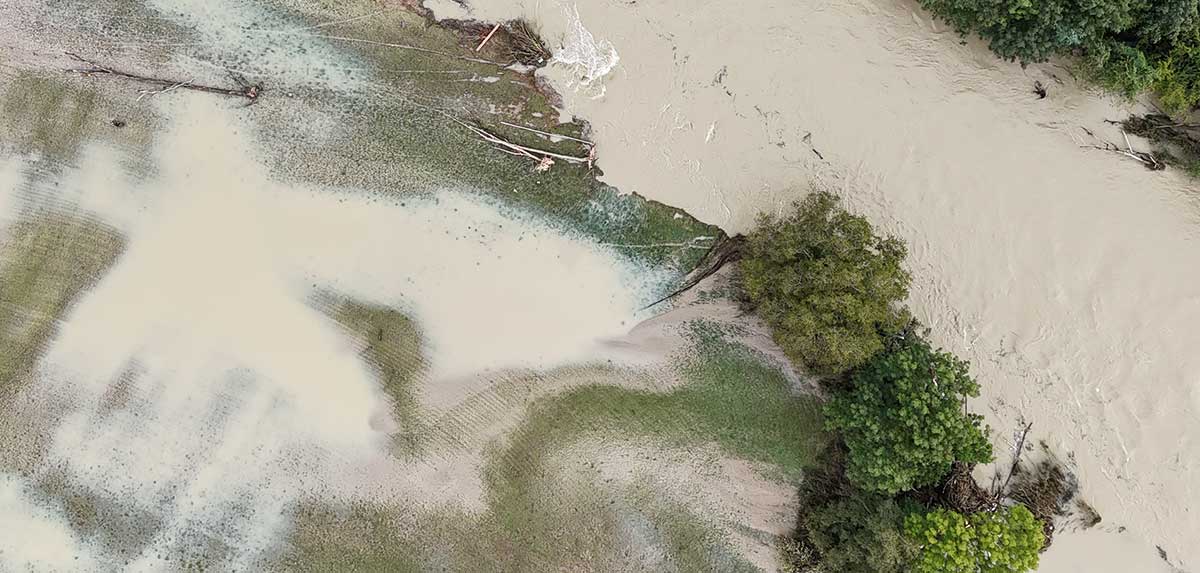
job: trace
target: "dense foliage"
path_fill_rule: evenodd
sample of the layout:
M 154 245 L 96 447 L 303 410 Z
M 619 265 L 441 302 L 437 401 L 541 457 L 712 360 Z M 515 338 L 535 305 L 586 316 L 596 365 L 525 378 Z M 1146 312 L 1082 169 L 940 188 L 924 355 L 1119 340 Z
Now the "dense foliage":
M 868 221 L 841 208 L 835 194 L 817 191 L 798 204 L 794 212 L 783 218 L 763 215 L 756 230 L 748 236 L 746 255 L 741 264 L 745 290 L 762 317 L 772 326 L 775 339 L 789 357 L 819 374 L 837 374 L 860 365 L 883 349 L 885 338 L 899 331 L 908 321 L 907 312 L 897 307 L 907 296 L 910 277 L 901 264 L 907 253 L 904 244 L 896 238 L 877 236 Z
M 1153 86 L 1167 112 L 1180 116 L 1195 108 L 1200 101 L 1200 31 L 1194 31 L 1184 40 L 1176 43 L 1164 58 L 1159 59 Z
M 903 529 L 906 512 L 895 498 L 854 491 L 851 495 L 837 497 L 805 510 L 802 520 L 810 541 L 821 557 L 821 562 L 825 570 L 843 573 L 907 573 L 917 554 L 917 542 L 910 536 L 906 535 Z
M 1020 504 L 992 512 L 983 512 L 965 516 L 951 510 L 941 509 L 909 515 L 905 522 L 905 533 L 921 547 L 920 555 L 911 568 L 914 573 L 1019 573 L 1036 569 L 1044 539 L 1041 525 L 1029 510 Z
M 921 0 L 922 5 L 964 32 L 975 32 L 988 41 L 992 50 L 1002 57 L 1024 61 L 1043 61 L 1054 55 L 1066 53 L 1078 48 L 1088 49 L 1103 45 L 1109 37 L 1134 25 L 1134 9 L 1131 0 Z
M 826 427 L 839 433 L 825 456 L 823 466 L 806 472 L 799 493 L 800 511 L 794 536 L 779 547 L 788 573 L 1022 573 L 1035 567 L 1043 541 L 1042 525 L 1024 505 L 964 515 L 953 510 L 975 511 L 946 498 L 911 491 L 953 482 L 949 473 L 955 462 L 963 462 L 970 481 L 969 465 L 990 461 L 993 453 L 980 416 L 965 411 L 964 400 L 980 393 L 964 361 L 934 348 L 910 330 L 911 317 L 901 306 L 911 279 L 903 267 L 906 248 L 897 238 L 876 236 L 867 220 L 844 211 L 833 194 L 820 192 L 810 195 L 787 217 L 764 216 L 748 238 L 742 266 L 742 286 L 762 317 L 772 326 L 776 341 L 792 359 L 827 377 L 831 397 L 824 410 Z M 1134 74 L 1149 66 L 1128 52 Z
M 1143 52 L 1133 47 L 1122 44 L 1116 44 L 1105 48 L 1101 55 L 1097 55 L 1090 63 L 1089 70 L 1094 81 L 1114 92 L 1122 95 L 1128 98 L 1132 98 L 1154 85 L 1161 71 L 1149 62 Z
M 922 5 L 964 33 L 976 33 L 987 41 L 994 52 L 1004 58 L 1026 62 L 1040 62 L 1057 55 L 1083 55 L 1085 68 L 1097 83 L 1130 97 L 1151 88 L 1161 97 L 1164 106 L 1172 113 L 1181 115 L 1193 109 L 1200 100 L 1200 54 L 1197 49 L 1200 32 L 1200 0 L 920 0 Z
M 849 452 L 846 476 L 864 490 L 891 494 L 933 484 L 946 474 L 955 460 L 971 463 L 989 462 L 992 457 L 991 447 L 981 427 L 981 416 L 964 412 L 964 398 L 978 396 L 979 386 L 969 375 L 967 364 L 948 353 L 934 350 L 924 341 L 916 339 L 893 351 L 878 356 L 855 373 L 847 386 L 836 390 L 826 409 L 826 426 L 841 432 Z

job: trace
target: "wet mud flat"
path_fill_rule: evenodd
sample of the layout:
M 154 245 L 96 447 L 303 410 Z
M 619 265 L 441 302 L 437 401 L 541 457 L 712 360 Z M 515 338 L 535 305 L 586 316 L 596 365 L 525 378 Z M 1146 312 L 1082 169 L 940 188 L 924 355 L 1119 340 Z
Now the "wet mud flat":
M 438 27 L 419 11 L 370 2 L 101 2 L 82 13 L 68 3 L 16 2 L 0 7 L 0 127 L 0 511 L 19 518 L 0 527 L 3 568 L 33 569 L 539 570 L 590 567 L 606 570 L 753 570 L 773 567 L 775 539 L 791 527 L 794 484 L 824 441 L 815 404 L 799 392 L 796 374 L 757 347 L 763 338 L 718 295 L 679 303 L 681 316 L 643 307 L 671 289 L 725 234 L 680 210 L 600 184 L 596 164 L 540 157 L 587 157 L 589 132 L 583 123 L 563 123 L 528 70 L 503 59 L 503 41 L 479 51 L 471 29 Z M 548 154 L 530 158 L 481 135 Z

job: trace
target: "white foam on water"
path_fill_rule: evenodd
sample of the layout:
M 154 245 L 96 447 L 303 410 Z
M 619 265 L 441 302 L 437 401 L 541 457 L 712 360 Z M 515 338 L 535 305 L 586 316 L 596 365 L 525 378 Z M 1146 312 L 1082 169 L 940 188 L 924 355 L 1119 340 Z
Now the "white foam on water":
M 165 557 L 197 545 L 204 535 L 216 535 L 230 567 L 248 568 L 277 542 L 288 526 L 284 509 L 300 496 L 336 489 L 340 472 L 378 462 L 387 436 L 371 421 L 390 414 L 388 403 L 348 336 L 310 302 L 314 294 L 332 291 L 365 302 L 403 309 L 419 322 L 430 372 L 425 392 L 437 394 L 439 381 L 505 368 L 543 368 L 598 359 L 605 339 L 622 336 L 635 324 L 658 276 L 635 267 L 594 242 L 576 238 L 468 193 L 438 192 L 401 201 L 348 192 L 283 186 L 272 181 L 225 103 L 196 94 L 173 94 L 160 100 L 174 115 L 172 129 L 159 141 L 156 178 L 137 184 L 111 174 L 112 155 L 91 149 L 79 170 L 63 178 L 59 191 L 126 235 L 127 247 L 113 268 L 73 309 L 41 362 L 37 391 L 74 401 L 54 435 L 46 465 L 66 468 L 72 481 L 162 519 L 163 527 L 131 568 L 155 571 Z
M 568 7 L 564 6 L 562 10 L 567 21 L 567 31 L 561 47 L 553 54 L 553 62 L 565 65 L 573 71 L 576 77 L 573 88 L 586 90 L 593 98 L 602 98 L 606 90 L 601 80 L 619 65 L 620 58 L 613 44 L 606 40 L 598 40 L 583 24 L 577 6 Z

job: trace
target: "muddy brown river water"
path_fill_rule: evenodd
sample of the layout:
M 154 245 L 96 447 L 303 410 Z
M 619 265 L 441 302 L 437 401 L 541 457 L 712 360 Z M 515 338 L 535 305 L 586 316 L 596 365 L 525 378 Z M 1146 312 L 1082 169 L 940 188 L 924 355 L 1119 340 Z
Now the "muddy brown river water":
M 1021 66 L 999 61 L 977 40 L 964 41 L 913 3 L 893 0 L 783 1 L 592 1 L 568 5 L 546 0 L 472 0 L 468 9 L 440 0 L 428 3 L 441 15 L 492 20 L 526 15 L 544 24 L 547 38 L 574 43 L 572 9 L 597 40 L 611 43 L 620 59 L 602 80 L 603 98 L 595 85 L 578 87 L 586 68 L 559 66 L 546 72 L 566 94 L 568 109 L 592 122 L 607 182 L 680 207 L 731 232 L 745 231 L 759 211 L 780 209 L 816 184 L 840 190 L 853 206 L 908 242 L 915 283 L 910 303 L 937 342 L 969 359 L 985 390 L 976 407 L 987 412 L 999 453 L 1011 449 L 1018 420 L 1033 422 L 1036 437 L 1077 460 L 1084 493 L 1105 518 L 1097 532 L 1060 542 L 1044 557 L 1044 571 L 1196 570 L 1200 562 L 1200 439 L 1200 268 L 1197 183 L 1177 172 L 1149 173 L 1137 162 L 1082 146 L 1125 140 L 1106 120 L 1120 120 L 1139 108 L 1079 85 L 1065 64 Z M 1042 101 L 1031 90 L 1038 80 L 1050 89 Z
M 447 520 L 467 523 L 494 502 L 482 467 L 537 394 L 594 382 L 666 392 L 680 382 L 665 359 L 680 343 L 678 336 L 641 309 L 715 233 L 676 210 L 594 193 L 579 205 L 537 189 L 526 165 L 513 168 L 487 155 L 445 159 L 436 150 L 478 149 L 423 115 L 432 103 L 537 117 L 522 104 L 499 110 L 487 98 L 529 95 L 509 71 L 453 56 L 338 34 L 367 34 L 388 10 L 374 4 L 291 1 L 106 0 L 86 14 L 63 2 L 0 3 L 0 83 L 11 111 L 63 107 L 49 119 L 4 117 L 0 127 L 33 128 L 40 152 L 0 139 L 0 239 L 2 271 L 41 269 L 20 285 L 73 290 L 74 304 L 19 297 L 5 336 L 36 342 L 35 383 L 11 401 L 22 415 L 2 419 L 0 509 L 22 519 L 0 522 L 0 538 L 21 541 L 0 560 L 50 569 L 155 569 L 196 547 L 243 569 L 262 563 L 291 527 L 285 510 L 302 499 L 331 493 L 390 503 L 431 500 L 464 508 Z M 985 394 L 972 406 L 986 414 L 1002 459 L 1021 421 L 1077 470 L 1084 496 L 1104 518 L 1094 529 L 1064 531 L 1042 561 L 1042 571 L 1195 571 L 1200 564 L 1200 341 L 1200 214 L 1193 181 L 1088 146 L 1126 141 L 1110 123 L 1139 108 L 1080 86 L 1064 63 L 1023 67 L 1002 62 L 902 0 L 689 1 L 429 0 L 437 16 L 494 20 L 524 16 L 538 23 L 561 58 L 541 72 L 563 96 L 565 110 L 591 122 L 605 182 L 677 208 L 733 234 L 750 228 L 758 212 L 783 209 L 815 184 L 842 192 L 850 206 L 908 242 L 915 281 L 910 304 L 936 342 L 970 360 Z M 661 443 L 581 441 L 545 467 L 576 480 L 579 465 L 616 484 L 668 483 L 676 494 L 738 479 L 750 484 L 687 502 L 700 513 L 737 515 L 723 525 L 739 554 L 766 568 L 773 560 L 770 538 L 787 530 L 795 490 L 724 451 L 659 451 Z M 62 51 L 84 49 L 202 81 L 229 82 L 233 71 L 274 80 L 272 97 L 251 110 L 195 93 L 141 94 L 121 87 L 29 82 L 63 66 Z M 413 403 L 443 424 L 426 460 L 390 455 L 379 445 L 410 421 L 362 358 L 385 329 L 346 326 L 345 308 L 356 308 L 398 333 L 393 371 L 423 372 Z M 135 530 L 107 538 L 62 517 L 72 509 L 37 501 L 55 479 L 118 499 Z M 387 14 L 386 25 L 431 45 L 448 41 L 414 17 Z M 659 542 L 637 539 L 646 563 L 663 563 Z M 631 244 L 626 237 L 656 226 L 673 235 Z M 136 119 L 118 131 L 92 109 Z M 417 84 L 395 79 L 434 73 L 447 76 Z M 1035 81 L 1050 88 L 1044 101 L 1031 92 Z M 716 311 L 683 308 L 688 320 Z

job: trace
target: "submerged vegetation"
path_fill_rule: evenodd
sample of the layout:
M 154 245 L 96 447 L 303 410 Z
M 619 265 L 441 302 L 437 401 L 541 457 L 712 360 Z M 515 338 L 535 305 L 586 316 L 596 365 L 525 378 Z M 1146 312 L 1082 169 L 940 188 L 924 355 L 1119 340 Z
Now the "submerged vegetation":
M 396 455 L 412 456 L 420 452 L 426 433 L 426 422 L 421 418 L 416 389 L 418 375 L 425 366 L 420 347 L 421 339 L 417 324 L 408 315 L 389 307 L 371 304 L 327 294 L 315 300 L 360 346 L 360 355 L 373 371 L 392 407 L 393 415 L 399 427 L 393 435 Z
M 749 351 L 704 335 L 705 355 L 682 365 L 684 383 L 667 393 L 615 388 L 601 371 L 590 384 L 536 400 L 525 394 L 502 403 L 486 392 L 475 396 L 490 415 L 530 409 L 528 418 L 514 416 L 512 440 L 493 442 L 476 471 L 482 469 L 486 499 L 482 514 L 437 504 L 304 500 L 288 510 L 297 527 L 276 561 L 286 570 L 576 570 L 643 561 L 634 549 L 683 570 L 753 571 L 731 542 L 727 517 L 710 515 L 666 486 L 641 482 L 618 485 L 557 467 L 576 441 L 600 435 L 705 449 L 744 458 L 775 478 L 794 478 L 813 463 L 825 436 L 816 402 L 791 394 L 787 378 Z M 229 106 L 255 140 L 254 149 L 282 183 L 366 193 L 381 202 L 399 204 L 445 186 L 461 187 L 604 250 L 612 249 L 657 281 L 688 270 L 721 232 L 672 207 L 616 192 L 586 167 L 560 164 L 545 173 L 490 147 L 449 119 L 448 113 L 475 122 L 507 122 L 557 134 L 581 136 L 582 124 L 559 124 L 546 95 L 531 87 L 532 77 L 482 61 L 455 45 L 456 36 L 400 10 L 340 24 L 333 34 L 364 39 L 340 47 L 337 73 L 370 69 L 369 95 L 286 85 L 279 70 L 260 70 L 256 58 L 237 63 L 266 88 L 253 107 Z M 101 152 L 117 187 L 154 179 L 161 153 L 181 152 L 148 145 L 157 129 L 171 125 L 184 101 L 179 93 L 140 94 L 147 86 L 110 78 L 69 76 L 57 69 L 0 76 L 0 160 L 18 162 L 17 221 L 3 228 L 0 251 L 0 399 L 38 363 L 72 307 L 116 262 L 127 239 L 95 213 L 41 213 L 24 195 L 70 206 L 72 198 L 61 180 L 92 164 L 89 153 Z M 59 480 L 39 485 L 37 501 L 54 513 L 62 506 L 71 532 L 92 543 L 100 559 L 133 559 L 156 539 L 165 539 L 162 555 L 184 568 L 218 569 L 243 548 L 224 545 L 228 537 L 251 538 L 246 520 L 266 518 L 253 498 L 230 506 L 176 507 L 175 488 L 148 512 L 139 511 L 137 486 L 110 498 L 71 480 L 89 469 L 66 465 Z M 418 385 L 424 363 L 419 330 L 404 313 L 336 294 L 313 302 L 377 378 L 399 425 L 391 451 L 400 467 L 443 470 L 445 457 L 464 455 L 438 422 L 454 425 L 422 407 Z M 211 63 L 209 54 L 188 47 L 206 45 L 202 36 L 164 35 L 136 53 L 115 52 L 111 63 L 159 77 L 183 75 L 171 62 Z M 53 436 L 52 428 L 9 441 L 32 461 L 4 459 L 4 471 L 39 472 L 35 451 Z M 102 31 L 106 41 L 141 39 L 143 20 L 161 20 L 143 6 Z M 126 383 L 115 396 L 133 417 L 160 399 Z M 504 137 L 568 153 L 571 143 L 486 124 Z M 5 437 L 24 431 L 22 412 L 5 411 L 0 427 Z M 225 480 L 228 469 L 197 461 L 204 479 Z M 48 36 L 90 39 L 85 29 L 47 31 Z M 230 438 L 218 427 L 211 447 L 236 449 Z M 250 443 L 283 430 L 265 425 L 246 438 Z M 331 28 L 336 19 L 323 14 L 306 24 Z M 172 482 L 185 484 L 196 475 L 163 472 Z M 229 410 L 196 412 L 223 421 Z M 253 49 L 278 49 L 256 35 Z M 304 461 L 287 460 L 288 471 L 303 471 Z M 377 2 L 359 2 L 357 7 L 379 13 Z M 187 534 L 179 540 L 165 528 L 177 526 Z M 158 430 L 131 423 L 129 433 Z M 404 51 L 384 44 L 419 47 Z
M 750 253 L 742 264 L 747 294 L 764 314 L 785 352 L 825 377 L 830 398 L 825 408 L 825 423 L 839 438 L 825 458 L 825 467 L 809 474 L 799 493 L 801 505 L 795 537 L 783 546 L 784 556 L 792 572 L 933 573 L 1018 573 L 1034 569 L 1045 542 L 1044 528 L 1031 511 L 1015 499 L 981 489 L 969 475 L 971 466 L 992 461 L 992 450 L 979 416 L 965 410 L 965 400 L 980 393 L 963 360 L 933 347 L 917 334 L 903 303 L 910 277 L 902 268 L 905 246 L 894 238 L 881 239 L 864 218 L 847 213 L 830 193 L 816 192 L 797 205 L 794 213 L 783 219 L 764 217 L 750 238 Z
M 648 441 L 664 449 L 711 450 L 749 463 L 772 479 L 801 483 L 802 512 L 788 555 L 796 571 L 900 572 L 1023 571 L 1035 566 L 1042 533 L 1032 513 L 1010 499 L 973 512 L 929 502 L 911 490 L 943 482 L 953 466 L 989 461 L 992 455 L 978 416 L 959 410 L 963 399 L 979 392 L 963 362 L 917 338 L 903 303 L 910 285 L 901 241 L 877 235 L 865 218 L 846 212 L 832 194 L 816 193 L 785 218 L 765 218 L 750 239 L 742 268 L 746 289 L 789 357 L 830 379 L 827 409 L 810 396 L 797 396 L 785 375 L 708 323 L 694 327 L 695 351 L 677 366 L 681 384 L 664 392 L 605 385 L 605 376 L 549 396 L 519 398 L 523 411 L 503 440 L 491 442 L 482 462 L 482 510 L 426 504 L 307 501 L 293 512 L 296 528 L 274 564 L 286 570 L 539 570 L 626 569 L 743 571 L 753 568 L 734 548 L 722 520 L 648 478 L 621 484 L 569 464 L 579 444 Z M 694 265 L 721 233 L 674 208 L 615 192 L 582 166 L 563 166 L 544 173 L 481 144 L 429 104 L 477 118 L 491 116 L 581 136 L 581 126 L 557 125 L 546 95 L 530 89 L 526 78 L 457 50 L 449 33 L 402 15 L 344 23 L 365 40 L 347 49 L 381 66 L 370 86 L 386 93 L 423 94 L 433 101 L 375 98 L 368 102 L 326 94 L 302 102 L 305 114 L 339 119 L 317 146 L 301 136 L 264 146 L 278 169 L 306 182 L 369 189 L 397 202 L 447 179 L 533 213 L 644 262 L 684 270 Z M 123 246 L 117 232 L 69 221 L 49 229 L 16 227 L 0 249 L 0 306 L 24 311 L 0 315 L 0 382 L 32 363 L 76 296 L 113 262 Z M 450 446 L 421 442 L 440 420 L 422 418 L 415 385 L 422 362 L 419 332 L 401 312 L 347 300 L 326 300 L 322 309 L 358 342 L 359 356 L 374 369 L 402 427 L 397 455 Z M 78 152 L 85 135 L 114 121 L 108 104 L 83 99 L 64 123 L 35 129 L 25 145 L 43 144 L 63 164 Z M 508 27 L 512 58 L 534 66 L 547 55 L 535 29 L 518 22 Z M 38 97 L 49 83 L 5 99 L 8 117 L 60 113 L 58 100 Z M 297 101 L 263 100 L 250 111 L 264 133 L 295 118 L 269 106 L 301 106 Z M 71 494 L 79 517 L 71 525 L 91 529 L 111 510 L 80 494 Z M 444 71 L 452 80 L 390 74 L 407 68 Z M 45 485 L 48 497 L 67 497 L 70 483 Z M 1144 63 L 1131 53 L 1127 74 L 1140 75 Z M 59 261 L 65 251 L 87 260 Z M 401 42 L 415 44 L 416 50 L 391 49 Z
M 657 442 L 683 447 L 714 443 L 731 456 L 768 464 L 790 479 L 798 479 L 802 471 L 815 465 L 824 443 L 820 406 L 811 398 L 794 396 L 784 375 L 747 347 L 728 341 L 712 324 L 700 323 L 692 329 L 696 344 L 693 355 L 678 364 L 686 384 L 669 392 L 642 391 L 607 385 L 589 385 L 549 398 L 535 405 L 513 438 L 514 446 L 530 440 L 529 452 L 533 452 L 532 442 L 544 447 L 551 440 L 569 441 L 584 432 L 613 427 L 618 434 L 655 438 Z
M 552 55 L 541 35 L 538 26 L 527 19 L 521 18 L 508 23 L 506 28 L 509 36 L 508 47 L 510 56 L 513 60 L 529 66 L 542 66 L 549 62 Z
M 1121 123 L 1122 129 L 1131 134 L 1147 138 L 1154 144 L 1157 159 L 1167 164 L 1182 168 L 1195 177 L 1200 177 L 1200 124 L 1181 122 L 1163 114 L 1148 114 L 1143 116 L 1132 116 Z
M 483 470 L 486 510 L 476 515 L 450 506 L 383 507 L 354 504 L 342 507 L 311 505 L 299 509 L 289 549 L 278 559 L 283 568 L 301 570 L 425 571 L 431 569 L 485 571 L 616 570 L 751 571 L 756 569 L 733 551 L 720 525 L 723 516 L 704 514 L 652 477 L 632 472 L 628 484 L 596 472 L 593 457 L 571 458 L 582 444 L 654 443 L 658 452 L 688 451 L 715 446 L 721 455 L 746 460 L 794 484 L 803 472 L 819 469 L 818 455 L 827 445 L 816 400 L 793 394 L 785 376 L 752 350 L 731 341 L 711 323 L 693 325 L 694 348 L 679 365 L 683 385 L 666 392 L 630 389 L 595 382 L 536 400 L 506 440 L 489 450 Z

